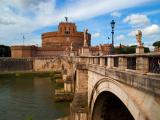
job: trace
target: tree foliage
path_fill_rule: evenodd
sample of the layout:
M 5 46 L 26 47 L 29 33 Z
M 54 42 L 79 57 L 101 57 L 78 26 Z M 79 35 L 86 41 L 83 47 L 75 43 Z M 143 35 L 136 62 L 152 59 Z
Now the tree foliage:
M 0 57 L 10 57 L 11 55 L 11 50 L 9 46 L 1 45 L 0 46 Z
M 157 41 L 153 43 L 154 48 L 156 46 L 160 47 L 160 41 Z
M 121 48 L 123 47 L 115 48 L 114 47 L 115 54 L 131 54 L 136 53 L 136 49 L 137 45 L 131 45 L 133 46 L 128 46 Z M 148 47 L 144 47 L 144 52 L 146 53 L 150 52 L 149 48 Z

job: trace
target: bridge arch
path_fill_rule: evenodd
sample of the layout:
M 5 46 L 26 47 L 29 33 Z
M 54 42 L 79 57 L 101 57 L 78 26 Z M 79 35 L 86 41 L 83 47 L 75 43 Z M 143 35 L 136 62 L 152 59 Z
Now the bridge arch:
M 107 77 L 102 79 L 100 79 L 94 86 L 91 95 L 89 103 L 90 104 L 91 118 L 93 120 L 108 120 L 109 115 L 113 115 L 116 116 L 109 119 L 110 120 L 114 120 L 118 119 L 121 120 L 120 118 L 116 118 L 118 117 L 118 112 L 122 117 L 125 116 L 127 117 L 121 118 L 124 120 L 147 120 L 147 119 L 141 111 L 141 110 L 134 100 L 132 98 L 130 95 L 131 94 L 130 91 L 126 91 L 122 85 L 113 79 Z M 114 110 L 115 112 L 115 108 L 117 111 L 117 113 L 113 113 Z M 108 107 L 106 111 L 106 106 Z M 107 117 L 107 115 L 108 111 L 109 113 Z M 116 109 L 117 107 L 118 109 Z M 104 113 L 105 111 L 105 115 Z M 109 107 L 110 106 L 112 107 Z M 113 111 L 112 110 L 113 108 Z M 121 112 L 122 111 L 124 112 Z M 119 113 L 120 112 L 122 113 Z

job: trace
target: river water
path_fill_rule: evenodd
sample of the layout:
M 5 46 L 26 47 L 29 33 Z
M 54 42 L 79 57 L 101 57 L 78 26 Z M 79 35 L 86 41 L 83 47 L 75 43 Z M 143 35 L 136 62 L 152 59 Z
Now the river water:
M 57 118 L 65 116 L 69 114 L 69 103 L 62 103 L 64 102 L 59 103 L 55 103 L 53 99 L 54 92 L 53 83 L 51 79 L 52 78 L 41 78 L 35 77 L 31 78 L 27 77 L 29 78 L 9 78 L 5 79 L 0 78 L 0 120 L 54 120 Z

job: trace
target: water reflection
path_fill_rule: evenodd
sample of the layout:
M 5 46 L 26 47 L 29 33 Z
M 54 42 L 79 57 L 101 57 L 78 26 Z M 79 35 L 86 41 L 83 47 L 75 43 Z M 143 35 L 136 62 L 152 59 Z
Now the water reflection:
M 53 98 L 53 84 L 50 78 L 40 78 L 34 77 L 36 78 L 24 78 L 4 79 L 0 79 L 0 120 L 25 120 L 29 117 L 31 117 L 35 120 L 54 120 L 59 117 L 67 115 L 69 111 L 69 104 L 67 103 L 54 103 Z

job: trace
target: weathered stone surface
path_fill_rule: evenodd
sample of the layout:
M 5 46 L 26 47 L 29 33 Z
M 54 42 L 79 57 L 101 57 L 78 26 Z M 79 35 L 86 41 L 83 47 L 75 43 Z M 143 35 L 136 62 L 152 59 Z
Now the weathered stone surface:
M 138 73 L 133 72 L 121 71 L 119 69 L 115 70 L 117 69 L 110 69 L 102 67 L 95 65 L 89 65 L 88 70 L 99 74 L 103 76 L 107 76 L 117 80 L 118 81 L 129 85 L 145 91 L 151 92 L 151 93 L 160 95 L 160 81 L 159 76 L 138 74 Z
M 119 79 L 118 77 L 114 77 L 114 75 L 117 71 L 116 70 L 114 74 L 113 71 L 110 71 L 108 75 L 107 73 L 107 76 L 103 76 L 102 74 L 97 74 L 97 72 L 91 71 L 89 69 L 88 76 L 89 74 L 88 83 L 88 104 L 90 107 L 91 114 L 92 114 L 94 107 L 96 101 L 98 96 L 103 92 L 106 91 L 108 91 L 114 94 L 115 95 L 122 101 L 133 116 L 135 120 L 159 120 L 160 118 L 159 113 L 160 115 L 160 110 L 159 112 L 160 107 L 159 100 L 160 102 L 160 97 L 150 93 L 150 92 L 143 91 L 142 89 L 138 89 L 134 87 L 123 83 L 118 80 Z M 124 80 L 124 81 L 131 78 L 126 77 Z M 140 82 L 142 78 L 139 78 L 139 82 Z
M 144 52 L 144 47 L 137 47 L 136 49 L 136 53 L 139 54 L 145 53 Z
M 17 59 L 11 58 L 1 58 L 0 61 L 0 71 L 3 72 L 19 71 L 32 71 L 33 69 L 33 59 L 30 58 L 26 59 L 21 58 Z
M 74 98 L 71 104 L 71 119 L 74 120 L 88 120 L 88 108 L 87 99 L 86 99 L 88 95 L 86 94 L 88 93 L 84 92 L 78 93 L 80 92 L 76 93 L 75 94 Z

